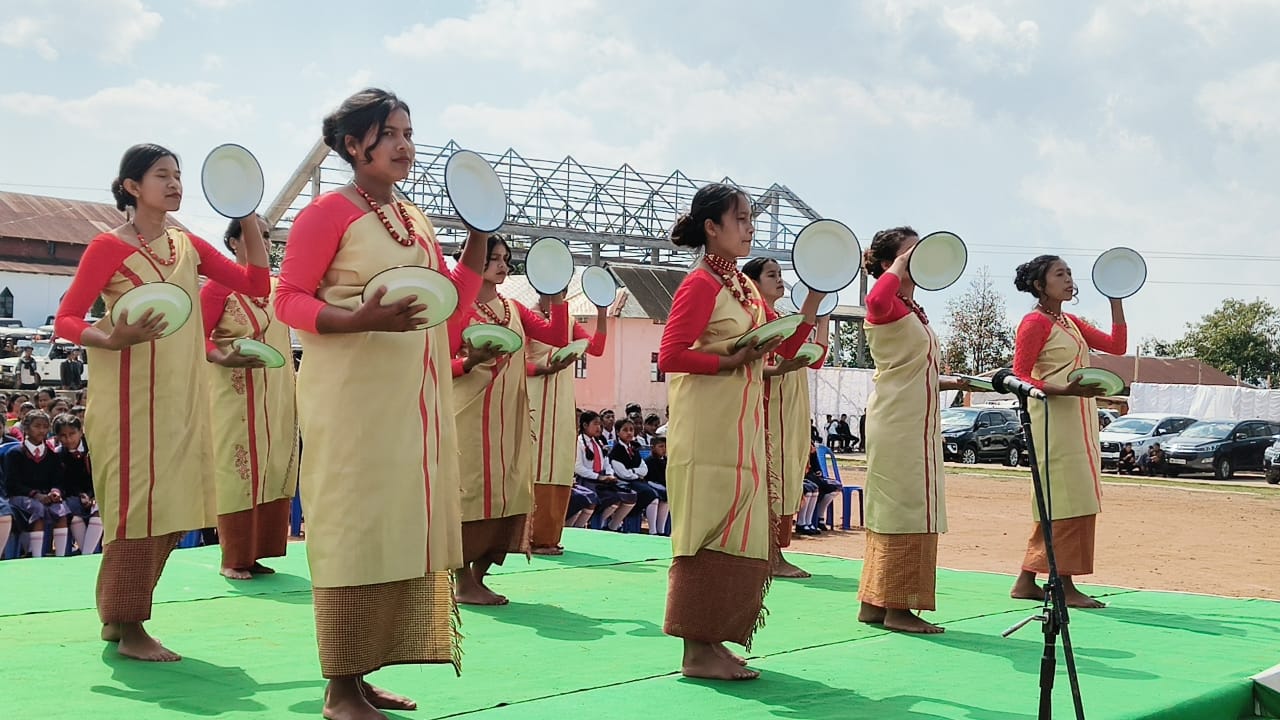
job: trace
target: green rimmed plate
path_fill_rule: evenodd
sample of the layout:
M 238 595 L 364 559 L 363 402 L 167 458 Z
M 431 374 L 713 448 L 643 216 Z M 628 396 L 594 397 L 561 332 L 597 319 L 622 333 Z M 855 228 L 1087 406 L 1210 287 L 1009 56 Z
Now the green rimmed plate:
M 957 378 L 967 382 L 972 389 L 987 392 L 996 392 L 990 378 L 985 378 L 969 375 L 956 375 Z
M 805 321 L 801 314 L 793 314 L 778 318 L 759 327 L 741 336 L 734 345 L 735 349 L 740 349 L 749 345 L 755 347 L 762 346 L 775 339 L 788 337 Z
M 463 340 L 478 348 L 492 348 L 504 353 L 511 353 L 521 348 L 523 343 L 519 335 L 507 327 L 494 324 L 473 324 L 464 329 L 462 333 Z
M 383 306 L 392 304 L 410 296 L 416 296 L 416 303 L 427 307 L 415 317 L 427 322 L 424 328 L 434 327 L 444 322 L 452 315 L 458 304 L 458 293 L 453 281 L 442 273 L 423 266 L 398 266 L 380 272 L 367 282 L 362 293 L 362 302 L 368 302 L 380 287 L 385 287 L 387 291 L 382 300 Z
M 189 319 L 192 311 L 192 301 L 190 295 L 180 286 L 165 282 L 153 282 L 138 286 L 120 296 L 111 309 L 112 322 L 117 325 L 127 321 L 134 324 L 149 310 L 161 316 L 168 326 L 160 337 L 168 337 L 182 328 Z
M 241 354 L 261 360 L 267 368 L 279 368 L 285 366 L 285 357 L 273 347 L 265 343 L 247 338 L 241 338 L 232 342 L 232 347 Z
M 810 342 L 802 345 L 797 352 L 796 358 L 804 361 L 807 365 L 811 365 L 819 359 L 825 351 L 825 348 L 819 344 Z
M 555 351 L 551 356 L 551 361 L 557 363 L 562 361 L 571 357 L 575 359 L 583 355 L 589 345 L 589 341 L 584 339 L 575 341 Z
M 1075 370 L 1068 375 L 1068 381 L 1072 382 L 1079 378 L 1082 385 L 1095 386 L 1101 388 L 1106 395 L 1113 396 L 1121 392 L 1125 386 L 1124 380 L 1114 373 L 1105 369 L 1089 367 Z

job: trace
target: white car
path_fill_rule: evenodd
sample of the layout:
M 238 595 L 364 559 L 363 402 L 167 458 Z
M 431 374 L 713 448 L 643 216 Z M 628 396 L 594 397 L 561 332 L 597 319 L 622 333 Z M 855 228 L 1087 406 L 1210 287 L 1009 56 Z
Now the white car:
M 63 339 L 59 339 L 53 342 L 40 340 L 29 343 L 32 348 L 32 354 L 37 366 L 37 372 L 41 377 L 41 386 L 61 386 L 61 365 L 75 345 Z M 18 381 L 16 369 L 20 357 L 0 359 L 0 386 L 7 388 L 18 388 Z M 87 384 L 89 371 L 87 363 L 84 369 L 83 379 Z
M 1137 456 L 1144 455 L 1151 445 L 1178 434 L 1187 427 L 1196 422 L 1194 418 L 1178 415 L 1155 413 L 1135 413 L 1122 416 L 1100 431 L 1101 457 L 1103 468 L 1115 467 L 1124 444 L 1131 443 Z

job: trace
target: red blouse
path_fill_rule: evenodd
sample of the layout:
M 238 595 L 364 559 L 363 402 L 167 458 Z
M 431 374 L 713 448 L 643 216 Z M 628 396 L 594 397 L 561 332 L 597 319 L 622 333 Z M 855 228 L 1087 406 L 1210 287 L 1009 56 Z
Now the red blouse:
M 794 334 L 782 343 L 775 352 L 780 356 L 789 358 L 794 357 L 802 345 L 807 342 L 814 325 L 802 322 Z M 829 347 L 823 344 L 823 352 L 816 362 L 807 367 L 813 369 L 820 369 L 825 363 Z M 772 321 L 777 319 L 781 316 L 772 308 L 765 305 L 766 321 Z
M 82 257 L 71 285 L 61 301 L 55 321 L 56 335 L 80 345 L 83 332 L 90 326 L 84 318 L 118 269 L 131 254 L 143 251 L 128 244 L 113 233 L 102 233 L 92 240 Z M 267 268 L 240 265 L 195 235 L 187 234 L 199 257 L 198 272 L 213 280 L 234 290 L 256 296 L 262 296 L 270 293 L 270 276 Z
M 1013 371 L 1016 376 L 1043 390 L 1045 383 L 1032 377 L 1034 366 L 1047 341 L 1055 323 L 1053 318 L 1041 311 L 1034 311 L 1024 317 L 1016 331 Z M 1123 324 L 1114 325 L 1110 334 L 1105 333 L 1077 317 L 1067 314 L 1079 329 L 1082 336 L 1089 348 L 1116 355 L 1123 354 L 1127 348 L 1127 325 Z
M 874 325 L 883 325 L 893 323 L 909 314 L 911 310 L 898 294 L 901 286 L 901 279 L 893 273 L 886 273 L 879 278 L 866 298 L 867 322 Z
M 567 335 L 569 323 L 567 303 L 552 304 L 551 320 L 543 317 L 540 313 L 530 310 L 517 301 L 508 301 L 516 308 L 521 325 L 527 337 L 545 344 L 558 347 Z M 470 323 L 471 319 L 479 317 L 479 312 L 472 301 L 465 310 L 461 309 L 450 318 L 448 325 L 451 347 L 455 356 L 463 345 L 462 332 Z M 458 377 L 464 374 L 464 358 L 455 357 L 452 362 L 452 377 Z

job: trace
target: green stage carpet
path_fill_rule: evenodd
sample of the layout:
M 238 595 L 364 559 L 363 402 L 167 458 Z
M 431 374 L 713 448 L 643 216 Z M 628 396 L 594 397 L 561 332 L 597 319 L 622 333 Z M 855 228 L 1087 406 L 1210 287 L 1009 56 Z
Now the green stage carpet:
M 998 634 L 1037 606 L 1008 599 L 1010 577 L 941 571 L 938 612 L 926 617 L 947 627 L 944 636 L 901 636 L 855 622 L 859 561 L 798 555 L 795 561 L 815 574 L 809 581 L 776 581 L 767 600 L 771 613 L 752 650 L 762 679 L 744 684 L 685 681 L 677 672 L 681 643 L 661 633 L 669 544 L 661 538 L 570 530 L 563 558 L 511 559 L 491 584 L 513 600 L 506 608 L 463 609 L 464 659 L 461 679 L 446 666 L 402 666 L 378 672 L 373 681 L 418 700 L 421 709 L 396 718 L 559 719 L 569 717 L 648 720 L 713 719 L 981 718 L 999 720 L 1035 718 L 1042 639 L 1036 623 L 1005 640 Z M 291 544 L 289 557 L 274 561 L 278 574 L 236 584 L 219 577 L 217 547 L 175 551 L 161 582 L 150 630 L 186 658 L 177 664 L 153 665 L 123 660 L 97 638 L 99 627 L 92 601 L 98 557 L 0 562 L 0 636 L 7 692 L 0 699 L 0 717 L 127 719 L 320 717 L 322 681 L 318 672 L 303 544 Z M 1096 588 L 1111 605 L 1103 611 L 1074 611 L 1071 625 L 1087 714 L 1091 719 L 1234 720 L 1252 715 L 1252 675 L 1280 662 L 1280 603 Z M 1067 680 L 1061 662 L 1056 691 L 1056 717 L 1071 717 Z

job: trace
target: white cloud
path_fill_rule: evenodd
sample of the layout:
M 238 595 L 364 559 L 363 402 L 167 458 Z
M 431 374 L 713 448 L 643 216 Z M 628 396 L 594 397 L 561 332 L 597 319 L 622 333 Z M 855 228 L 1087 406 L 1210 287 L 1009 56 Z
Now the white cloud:
M 1206 84 L 1196 96 L 1196 103 L 1212 128 L 1225 130 L 1238 139 L 1280 137 L 1280 62 L 1273 61 L 1246 69 L 1227 79 Z
M 245 103 L 213 97 L 216 86 L 204 83 L 181 85 L 163 84 L 148 80 L 137 80 L 133 85 L 105 88 L 85 97 L 68 99 L 30 93 L 13 93 L 0 95 L 0 108 L 16 114 L 39 117 L 50 122 L 60 121 L 83 128 L 121 128 L 137 122 L 136 118 L 156 118 L 171 130 L 175 126 L 225 130 L 236 127 L 252 115 L 252 108 Z
M 973 4 L 954 7 L 941 8 L 941 23 L 961 42 L 964 53 L 982 70 L 1006 68 L 1018 73 L 1026 73 L 1029 69 L 1033 54 L 1039 43 L 1039 26 L 1035 21 L 1027 19 L 1015 22 L 1007 22 L 989 8 Z
M 224 61 L 223 57 L 217 54 L 210 53 L 204 55 L 202 62 L 202 68 L 206 71 L 215 71 L 220 69 L 224 66 Z
M 160 14 L 147 9 L 141 0 L 31 0 L 23 6 L 23 13 L 0 25 L 0 43 L 20 49 L 32 48 L 41 58 L 51 61 L 73 48 L 96 48 L 101 59 L 113 62 L 125 62 L 136 46 L 155 35 L 163 20 Z

